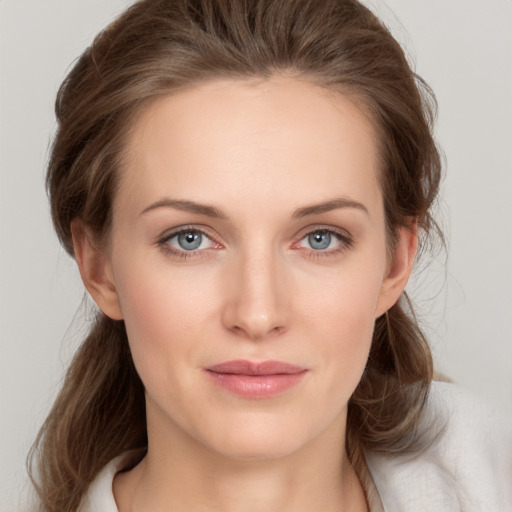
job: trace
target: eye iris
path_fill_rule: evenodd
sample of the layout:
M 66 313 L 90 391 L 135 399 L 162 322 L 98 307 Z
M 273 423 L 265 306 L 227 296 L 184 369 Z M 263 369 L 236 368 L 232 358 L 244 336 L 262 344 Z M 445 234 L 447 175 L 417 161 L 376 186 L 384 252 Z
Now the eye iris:
M 331 242 L 331 237 L 330 233 L 323 231 L 319 231 L 308 235 L 308 240 L 311 247 L 316 250 L 322 250 L 328 248 Z
M 185 232 L 178 235 L 178 243 L 182 249 L 187 250 L 195 250 L 201 245 L 202 241 L 202 234 L 198 232 L 190 231 L 189 232 Z

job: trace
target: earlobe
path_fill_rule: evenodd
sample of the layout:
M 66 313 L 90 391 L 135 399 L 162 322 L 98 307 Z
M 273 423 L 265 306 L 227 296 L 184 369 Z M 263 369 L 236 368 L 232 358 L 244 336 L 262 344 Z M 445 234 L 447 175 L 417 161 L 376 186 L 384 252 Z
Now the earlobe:
M 80 219 L 74 219 L 71 224 L 71 228 L 75 258 L 77 262 L 82 280 L 87 290 L 96 304 L 106 315 L 115 320 L 120 320 L 123 318 L 114 281 L 110 262 L 106 254 L 97 248 L 94 244 L 92 235 Z
M 414 220 L 408 227 L 400 227 L 398 234 L 398 238 L 394 246 L 390 260 L 382 285 L 378 304 L 376 312 L 376 319 L 390 309 L 399 299 L 405 288 L 413 268 L 418 246 L 418 235 L 417 224 Z

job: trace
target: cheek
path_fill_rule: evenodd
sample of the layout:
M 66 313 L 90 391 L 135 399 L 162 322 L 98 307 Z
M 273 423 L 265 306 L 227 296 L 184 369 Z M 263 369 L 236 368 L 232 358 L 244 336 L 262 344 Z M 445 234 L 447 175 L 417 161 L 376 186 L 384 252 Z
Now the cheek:
M 375 315 L 380 293 L 382 271 L 381 267 L 361 264 L 352 266 L 324 283 L 324 292 L 311 294 L 304 300 L 308 311 L 307 323 L 313 331 L 309 337 L 316 343 L 315 350 L 323 353 L 323 360 L 329 368 L 333 386 L 338 386 L 342 380 L 347 383 L 349 388 L 355 388 L 365 367 L 372 340 L 375 321 Z
M 189 360 L 199 339 L 197 333 L 204 330 L 213 313 L 214 305 L 208 284 L 203 280 L 200 287 L 196 279 L 181 272 L 174 273 L 164 266 L 148 263 L 138 272 L 122 272 L 117 281 L 120 301 L 133 358 L 142 379 L 161 368 L 183 364 Z
M 331 361 L 337 365 L 341 365 L 345 370 L 347 374 L 351 374 L 353 369 L 356 373 L 361 373 L 366 363 L 372 339 L 374 326 L 374 308 L 369 307 L 368 299 L 375 300 L 373 296 L 367 297 L 362 292 L 348 297 L 337 298 L 336 306 L 326 310 L 329 317 L 325 318 L 326 348 L 332 356 Z
M 315 276 L 309 284 L 303 288 L 304 300 L 304 309 L 308 310 L 310 318 L 325 319 L 322 323 L 325 328 L 346 333 L 353 331 L 354 335 L 361 330 L 368 334 L 368 325 L 373 326 L 379 300 L 384 270 L 384 265 L 377 265 L 370 256 L 367 263 L 361 257 L 355 262 L 350 262 L 336 271 L 329 274 Z

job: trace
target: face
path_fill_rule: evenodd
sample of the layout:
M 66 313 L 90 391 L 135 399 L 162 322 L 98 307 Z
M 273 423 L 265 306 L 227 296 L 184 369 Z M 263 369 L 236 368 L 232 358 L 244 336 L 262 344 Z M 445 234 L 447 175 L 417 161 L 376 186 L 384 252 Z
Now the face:
M 375 319 L 398 300 L 410 270 L 411 242 L 398 242 L 394 261 L 389 262 L 375 136 L 371 121 L 346 97 L 317 88 L 306 82 L 277 76 L 267 80 L 209 82 L 156 100 L 139 116 L 128 140 L 126 161 L 115 201 L 111 238 L 88 288 L 102 310 L 112 317 L 124 319 L 135 364 L 146 389 L 149 441 L 189 439 L 202 449 L 236 458 L 278 457 L 295 452 L 319 441 L 343 437 L 348 401 L 359 381 L 367 361 Z M 87 253 L 79 248 L 77 255 L 87 285 Z

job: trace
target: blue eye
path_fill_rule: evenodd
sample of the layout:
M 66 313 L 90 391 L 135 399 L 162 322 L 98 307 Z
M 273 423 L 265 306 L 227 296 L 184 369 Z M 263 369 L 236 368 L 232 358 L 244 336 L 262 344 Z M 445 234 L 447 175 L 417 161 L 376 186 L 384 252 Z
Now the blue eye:
M 295 246 L 297 248 L 309 250 L 312 254 L 316 253 L 319 254 L 331 255 L 339 253 L 351 247 L 353 242 L 351 236 L 328 228 L 319 228 L 305 234 Z
M 329 248 L 331 244 L 333 236 L 329 232 L 325 231 L 315 231 L 317 232 L 310 233 L 307 237 L 309 245 L 312 249 L 321 251 Z
M 169 236 L 161 242 L 177 252 L 191 252 L 211 248 L 216 244 L 204 233 L 196 229 L 185 229 Z
M 194 250 L 198 249 L 201 245 L 203 237 L 201 233 L 193 231 L 187 231 L 189 232 L 184 232 L 177 235 L 177 241 L 179 246 L 184 250 Z

